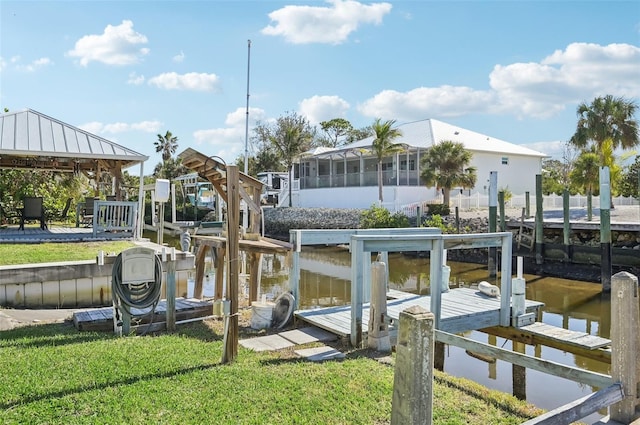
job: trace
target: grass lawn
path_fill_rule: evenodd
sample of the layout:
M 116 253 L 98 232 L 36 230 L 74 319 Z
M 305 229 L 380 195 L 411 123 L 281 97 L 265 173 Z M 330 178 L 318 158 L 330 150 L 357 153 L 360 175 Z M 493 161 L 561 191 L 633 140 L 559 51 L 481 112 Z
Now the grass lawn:
M 33 244 L 0 244 L 0 265 L 11 265 L 68 261 L 90 260 L 96 258 L 98 252 L 102 250 L 108 253 L 114 252 L 116 253 L 136 245 L 130 241 L 103 241 L 100 242 L 47 243 Z
M 0 388 L 0 423 L 7 424 L 350 424 L 388 424 L 390 420 L 394 369 L 391 362 L 381 362 L 373 358 L 368 350 L 349 351 L 345 360 L 313 363 L 296 358 L 291 350 L 257 353 L 239 347 L 239 355 L 231 365 L 221 365 L 222 343 L 219 320 L 181 325 L 175 334 L 160 333 L 154 336 L 116 338 L 109 333 L 78 332 L 70 324 L 50 324 L 20 328 L 0 333 L 0 368 L 3 376 Z M 542 412 L 504 393 L 493 391 L 469 381 L 437 373 L 435 382 L 434 424 L 518 424 Z

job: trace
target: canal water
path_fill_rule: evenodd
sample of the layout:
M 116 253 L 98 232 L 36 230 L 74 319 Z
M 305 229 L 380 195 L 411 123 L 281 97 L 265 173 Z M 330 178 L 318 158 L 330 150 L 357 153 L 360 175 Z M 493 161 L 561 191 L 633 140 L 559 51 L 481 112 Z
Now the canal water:
M 610 322 L 610 302 L 608 297 L 601 294 L 599 284 L 530 275 L 523 275 L 527 282 L 526 289 L 526 298 L 545 303 L 541 321 L 556 326 L 609 338 Z M 350 253 L 338 247 L 304 248 L 300 256 L 300 308 L 326 307 L 350 304 Z M 512 364 L 501 361 L 490 363 L 470 356 L 462 349 L 447 345 L 445 353 L 445 372 L 451 375 L 468 378 L 489 388 L 512 393 Z M 526 370 L 526 397 L 528 401 L 542 408 L 550 410 L 598 390 L 587 385 L 531 370 Z M 424 295 L 429 294 L 429 260 L 396 253 L 389 255 L 389 288 Z M 264 255 L 260 293 L 270 298 L 288 289 L 289 267 L 284 256 Z M 610 375 L 610 365 L 548 347 L 526 346 L 526 353 L 533 356 Z M 468 286 L 486 280 L 500 287 L 499 279 L 489 279 L 486 265 L 452 262 L 447 262 L 451 269 L 450 287 Z M 470 338 L 511 350 L 511 341 L 474 331 L 464 335 Z M 587 423 L 592 423 L 607 413 L 605 409 L 582 420 Z

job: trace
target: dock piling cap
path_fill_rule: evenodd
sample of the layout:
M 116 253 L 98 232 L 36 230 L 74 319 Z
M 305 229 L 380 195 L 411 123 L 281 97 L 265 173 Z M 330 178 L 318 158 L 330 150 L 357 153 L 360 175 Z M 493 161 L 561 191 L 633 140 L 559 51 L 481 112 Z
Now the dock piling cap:
M 414 305 L 404 310 L 403 313 L 411 315 L 416 317 L 417 318 L 427 318 L 430 316 L 435 316 L 431 312 L 423 307 L 418 305 Z

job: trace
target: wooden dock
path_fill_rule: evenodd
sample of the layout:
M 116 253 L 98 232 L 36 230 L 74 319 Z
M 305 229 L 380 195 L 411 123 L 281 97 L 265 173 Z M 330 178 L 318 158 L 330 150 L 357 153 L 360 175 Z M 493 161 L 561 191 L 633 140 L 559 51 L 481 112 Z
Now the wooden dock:
M 451 333 L 456 333 L 496 326 L 500 324 L 500 312 L 501 302 L 500 298 L 487 296 L 475 289 L 469 288 L 456 288 L 442 294 L 441 303 L 441 317 L 440 330 Z M 350 337 L 351 331 L 351 305 L 317 309 L 299 310 L 294 313 L 295 317 L 308 323 L 343 337 Z M 392 327 L 398 321 L 400 312 L 416 304 L 430 311 L 430 296 L 422 296 L 396 291 L 391 291 L 387 303 L 387 314 L 391 321 Z M 363 334 L 367 334 L 369 318 L 369 304 L 365 303 L 363 307 L 362 323 Z M 536 301 L 526 300 L 526 312 L 537 312 L 544 304 Z
M 104 331 L 113 330 L 113 307 L 104 307 L 101 308 L 78 311 L 73 314 L 73 322 L 76 329 L 82 331 Z M 176 321 L 180 321 L 195 318 L 208 316 L 212 314 L 213 308 L 213 301 L 205 301 L 193 298 L 176 298 Z M 153 317 L 153 324 L 166 322 L 166 300 L 160 300 L 155 310 Z M 139 324 L 151 323 L 151 317 L 148 310 L 133 309 L 134 315 L 143 317 Z

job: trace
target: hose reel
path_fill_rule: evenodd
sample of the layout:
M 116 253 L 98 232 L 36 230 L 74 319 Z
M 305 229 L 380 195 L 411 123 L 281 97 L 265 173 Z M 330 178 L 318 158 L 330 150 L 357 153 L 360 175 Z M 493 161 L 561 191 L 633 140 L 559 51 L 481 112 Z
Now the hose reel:
M 136 247 L 122 251 L 115 259 L 112 271 L 112 297 L 114 309 L 114 321 L 116 327 L 122 326 L 120 312 L 124 312 L 130 317 L 143 317 L 151 314 L 151 323 L 153 319 L 153 315 L 160 299 L 162 284 L 162 261 L 152 248 Z M 133 309 L 150 311 L 142 313 L 134 313 Z

